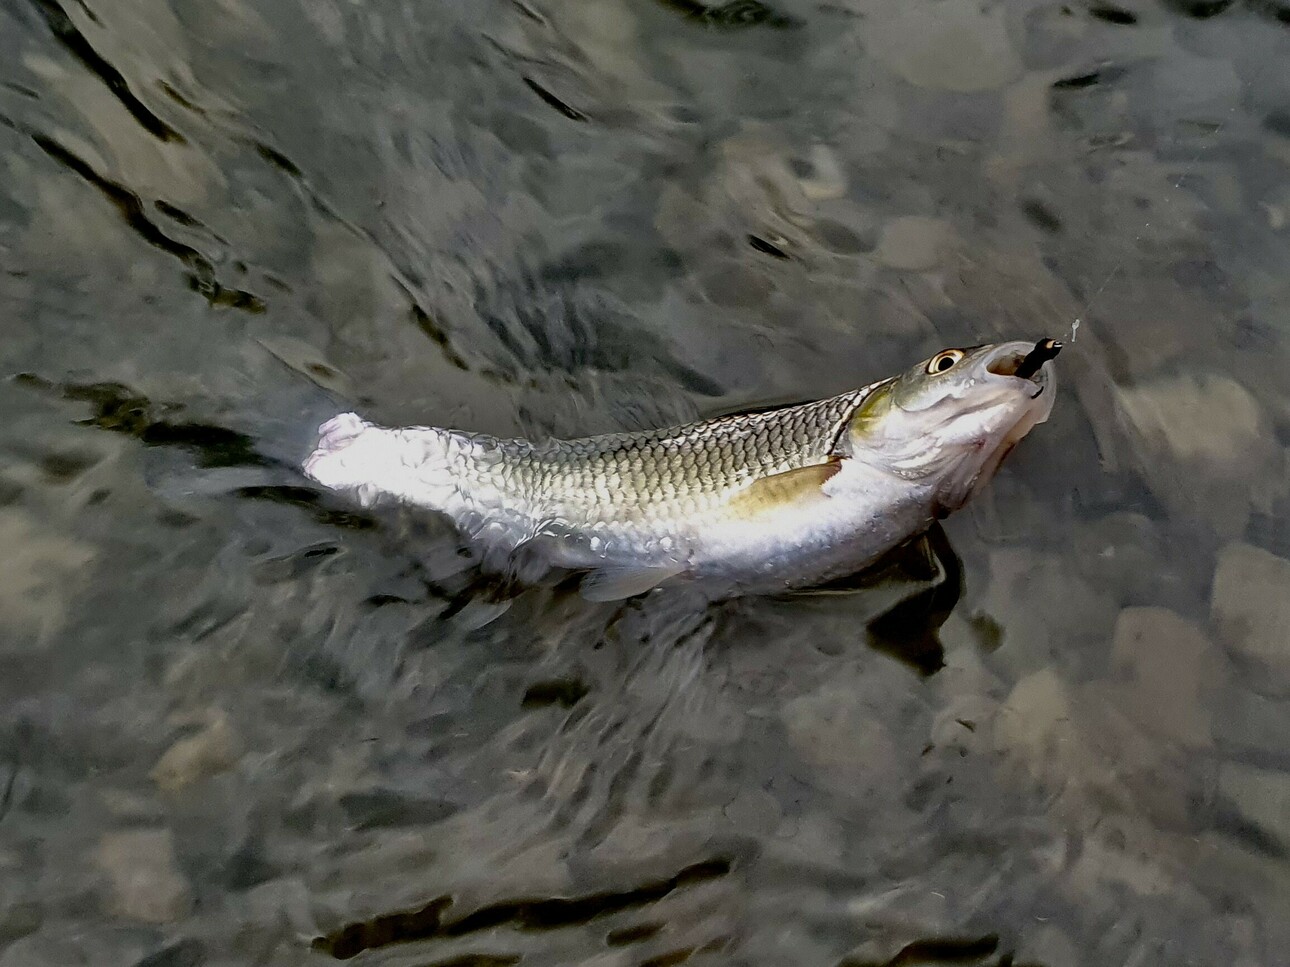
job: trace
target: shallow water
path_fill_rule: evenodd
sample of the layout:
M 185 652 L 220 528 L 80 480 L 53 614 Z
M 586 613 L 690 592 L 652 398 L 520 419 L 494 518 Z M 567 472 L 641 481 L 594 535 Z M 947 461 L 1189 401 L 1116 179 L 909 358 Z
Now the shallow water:
M 1290 71 L 1290 7 L 1268 0 L 1120 5 L 1022 2 L 524 2 L 4 0 L 0 14 L 0 819 L 0 965 L 437 964 L 1263 965 L 1290 962 L 1290 475 Z M 881 593 L 699 605 L 678 593 L 595 607 L 562 590 L 533 592 L 483 628 L 477 585 L 442 524 L 408 512 L 364 512 L 311 486 L 295 469 L 321 419 L 352 407 L 379 421 L 444 423 L 499 433 L 579 434 L 844 391 L 949 345 L 1070 334 L 1055 417 L 1025 441 L 987 493 L 948 523 L 950 580 L 871 628 Z

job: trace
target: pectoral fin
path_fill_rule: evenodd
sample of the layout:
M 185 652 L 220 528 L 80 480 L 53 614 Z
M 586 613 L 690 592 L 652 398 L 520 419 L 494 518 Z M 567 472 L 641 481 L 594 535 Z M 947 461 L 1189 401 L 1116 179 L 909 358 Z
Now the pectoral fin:
M 834 458 L 825 463 L 810 465 L 757 479 L 730 499 L 730 508 L 742 516 L 752 516 L 785 504 L 826 497 L 822 488 L 841 468 L 841 460 Z
M 593 570 L 583 578 L 580 588 L 580 594 L 586 600 L 600 602 L 620 600 L 636 596 L 650 590 L 683 570 L 682 566 L 656 567 L 640 567 L 612 565 Z

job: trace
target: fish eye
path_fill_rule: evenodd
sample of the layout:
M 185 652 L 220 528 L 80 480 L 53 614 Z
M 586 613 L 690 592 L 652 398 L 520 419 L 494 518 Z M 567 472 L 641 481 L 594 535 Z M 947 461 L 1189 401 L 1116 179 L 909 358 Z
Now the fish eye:
M 958 349 L 949 349 L 941 352 L 931 359 L 927 365 L 927 372 L 933 375 L 946 372 L 964 358 L 965 353 Z

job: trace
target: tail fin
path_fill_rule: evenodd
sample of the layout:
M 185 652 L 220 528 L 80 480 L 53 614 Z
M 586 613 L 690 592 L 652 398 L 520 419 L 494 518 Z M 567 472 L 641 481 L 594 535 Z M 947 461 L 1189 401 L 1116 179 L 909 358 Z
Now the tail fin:
M 444 510 L 456 490 L 448 462 L 448 441 L 446 431 L 431 427 L 385 429 L 362 419 L 354 413 L 343 413 L 320 425 L 318 446 L 302 465 L 305 474 L 328 489 L 353 493 L 363 505 L 370 505 L 383 495 L 437 510 Z

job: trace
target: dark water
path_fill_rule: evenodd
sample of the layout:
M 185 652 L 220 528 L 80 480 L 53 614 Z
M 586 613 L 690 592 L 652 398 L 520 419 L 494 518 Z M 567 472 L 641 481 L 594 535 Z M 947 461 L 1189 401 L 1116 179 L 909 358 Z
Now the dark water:
M 1265 965 L 1290 962 L 1290 474 L 1290 6 L 1275 0 L 1127 4 L 698 0 L 370 0 L 2 0 L 0 26 L 0 965 L 394 965 Z M 963 577 L 870 628 L 878 593 L 700 607 L 675 594 L 598 607 L 559 591 L 535 592 L 473 632 L 476 587 L 442 524 L 405 512 L 361 513 L 294 472 L 319 421 L 339 410 L 504 433 L 581 433 L 670 422 L 762 400 L 819 397 L 881 377 L 946 345 L 1070 334 L 1055 417 L 1027 440 L 986 495 L 945 527 Z

